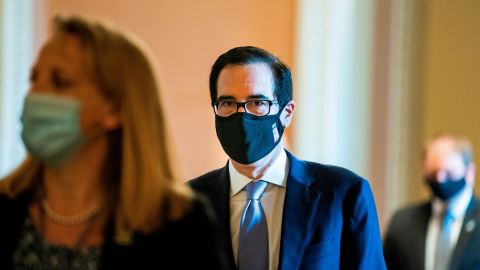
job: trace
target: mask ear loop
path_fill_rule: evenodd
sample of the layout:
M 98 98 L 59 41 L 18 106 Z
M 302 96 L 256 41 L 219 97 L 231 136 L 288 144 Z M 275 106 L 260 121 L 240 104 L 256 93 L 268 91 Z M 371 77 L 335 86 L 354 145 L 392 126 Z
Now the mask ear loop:
M 281 114 L 284 110 L 288 104 L 291 100 L 289 101 L 285 104 L 279 108 L 279 112 L 277 114 L 279 121 L 282 126 L 282 129 L 285 129 L 286 127 L 283 123 L 280 118 L 281 116 Z

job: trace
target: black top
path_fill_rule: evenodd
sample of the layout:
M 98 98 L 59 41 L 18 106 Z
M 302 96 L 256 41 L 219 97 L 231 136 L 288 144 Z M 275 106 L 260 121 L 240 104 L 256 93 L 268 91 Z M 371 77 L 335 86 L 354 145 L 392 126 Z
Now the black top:
M 13 269 L 37 269 L 62 270 L 66 269 L 75 270 L 94 270 L 99 269 L 100 258 L 101 254 L 101 246 L 85 247 L 69 247 L 51 242 L 44 238 L 42 234 L 38 232 L 32 223 L 29 217 L 27 217 L 24 224 L 18 246 L 14 252 L 13 259 Z
M 160 230 L 148 235 L 136 233 L 130 245 L 120 245 L 113 242 L 114 226 L 107 226 L 104 234 L 105 240 L 101 250 L 100 269 L 222 269 L 226 269 L 224 250 L 218 235 L 218 227 L 213 213 L 205 199 L 197 195 L 194 200 L 191 210 L 180 220 L 169 222 Z M 18 246 L 27 216 L 27 210 L 32 198 L 31 193 L 27 192 L 13 200 L 0 194 L 0 269 L 12 269 L 13 255 Z

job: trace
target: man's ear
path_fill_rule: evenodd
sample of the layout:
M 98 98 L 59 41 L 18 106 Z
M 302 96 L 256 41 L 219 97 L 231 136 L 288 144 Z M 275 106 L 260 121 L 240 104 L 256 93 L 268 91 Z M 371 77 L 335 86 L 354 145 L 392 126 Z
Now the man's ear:
M 467 168 L 466 181 L 469 183 L 473 186 L 475 181 L 475 177 L 476 169 L 475 165 L 472 161 L 468 166 Z
M 291 122 L 295 109 L 295 102 L 292 100 L 287 103 L 287 104 L 284 108 L 280 116 L 280 119 L 283 126 L 285 128 L 289 126 Z

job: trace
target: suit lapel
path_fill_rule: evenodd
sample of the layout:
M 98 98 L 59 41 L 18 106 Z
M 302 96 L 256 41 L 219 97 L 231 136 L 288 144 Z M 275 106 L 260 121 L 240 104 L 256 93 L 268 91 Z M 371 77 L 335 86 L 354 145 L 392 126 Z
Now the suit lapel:
M 230 217 L 230 180 L 228 170 L 228 162 L 225 167 L 220 170 L 220 174 L 218 178 L 216 178 L 211 187 L 209 196 L 212 202 L 213 207 L 218 217 L 225 241 L 227 254 L 231 269 L 235 269 L 236 268 L 234 259 L 233 254 L 233 250 L 231 240 Z
M 458 241 L 453 252 L 452 260 L 450 265 L 452 269 L 456 269 L 461 265 L 459 265 L 462 260 L 462 254 L 469 254 L 465 252 L 468 243 L 475 231 L 479 229 L 480 224 L 477 223 L 480 217 L 480 210 L 478 206 L 478 201 L 473 197 L 472 197 L 465 216 L 461 229 Z
M 308 239 L 310 234 L 314 216 L 316 211 L 321 194 L 319 191 L 311 189 L 310 185 L 315 179 L 304 162 L 298 160 L 288 152 L 287 153 L 290 162 L 283 213 L 279 268 L 284 270 L 291 269 L 299 269 L 302 256 Z
M 425 265 L 425 256 L 427 233 L 428 229 L 428 225 L 431 214 L 431 204 L 426 202 L 420 209 L 418 213 L 418 217 L 417 221 L 419 226 L 415 226 L 412 228 L 411 237 L 413 238 L 409 238 L 412 244 L 412 250 L 415 254 L 411 255 L 415 257 L 419 257 L 419 261 L 416 261 L 416 265 L 415 269 L 424 269 Z

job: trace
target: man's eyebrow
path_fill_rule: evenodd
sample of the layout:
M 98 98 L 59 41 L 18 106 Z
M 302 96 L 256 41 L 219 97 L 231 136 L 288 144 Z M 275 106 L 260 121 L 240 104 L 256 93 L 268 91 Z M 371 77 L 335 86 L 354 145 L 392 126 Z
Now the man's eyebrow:
M 257 100 L 262 99 L 269 100 L 270 98 L 262 94 L 258 94 L 260 95 L 249 95 L 247 98 L 247 100 Z M 237 100 L 234 96 L 230 96 L 224 95 L 225 96 L 220 96 L 216 99 L 220 101 L 223 100 L 231 100 L 235 101 Z
M 270 98 L 262 94 L 258 94 L 260 95 L 252 95 L 248 96 L 248 100 L 255 99 L 264 99 L 269 100 Z
M 218 100 L 236 100 L 235 97 L 231 96 L 221 96 L 216 99 Z

